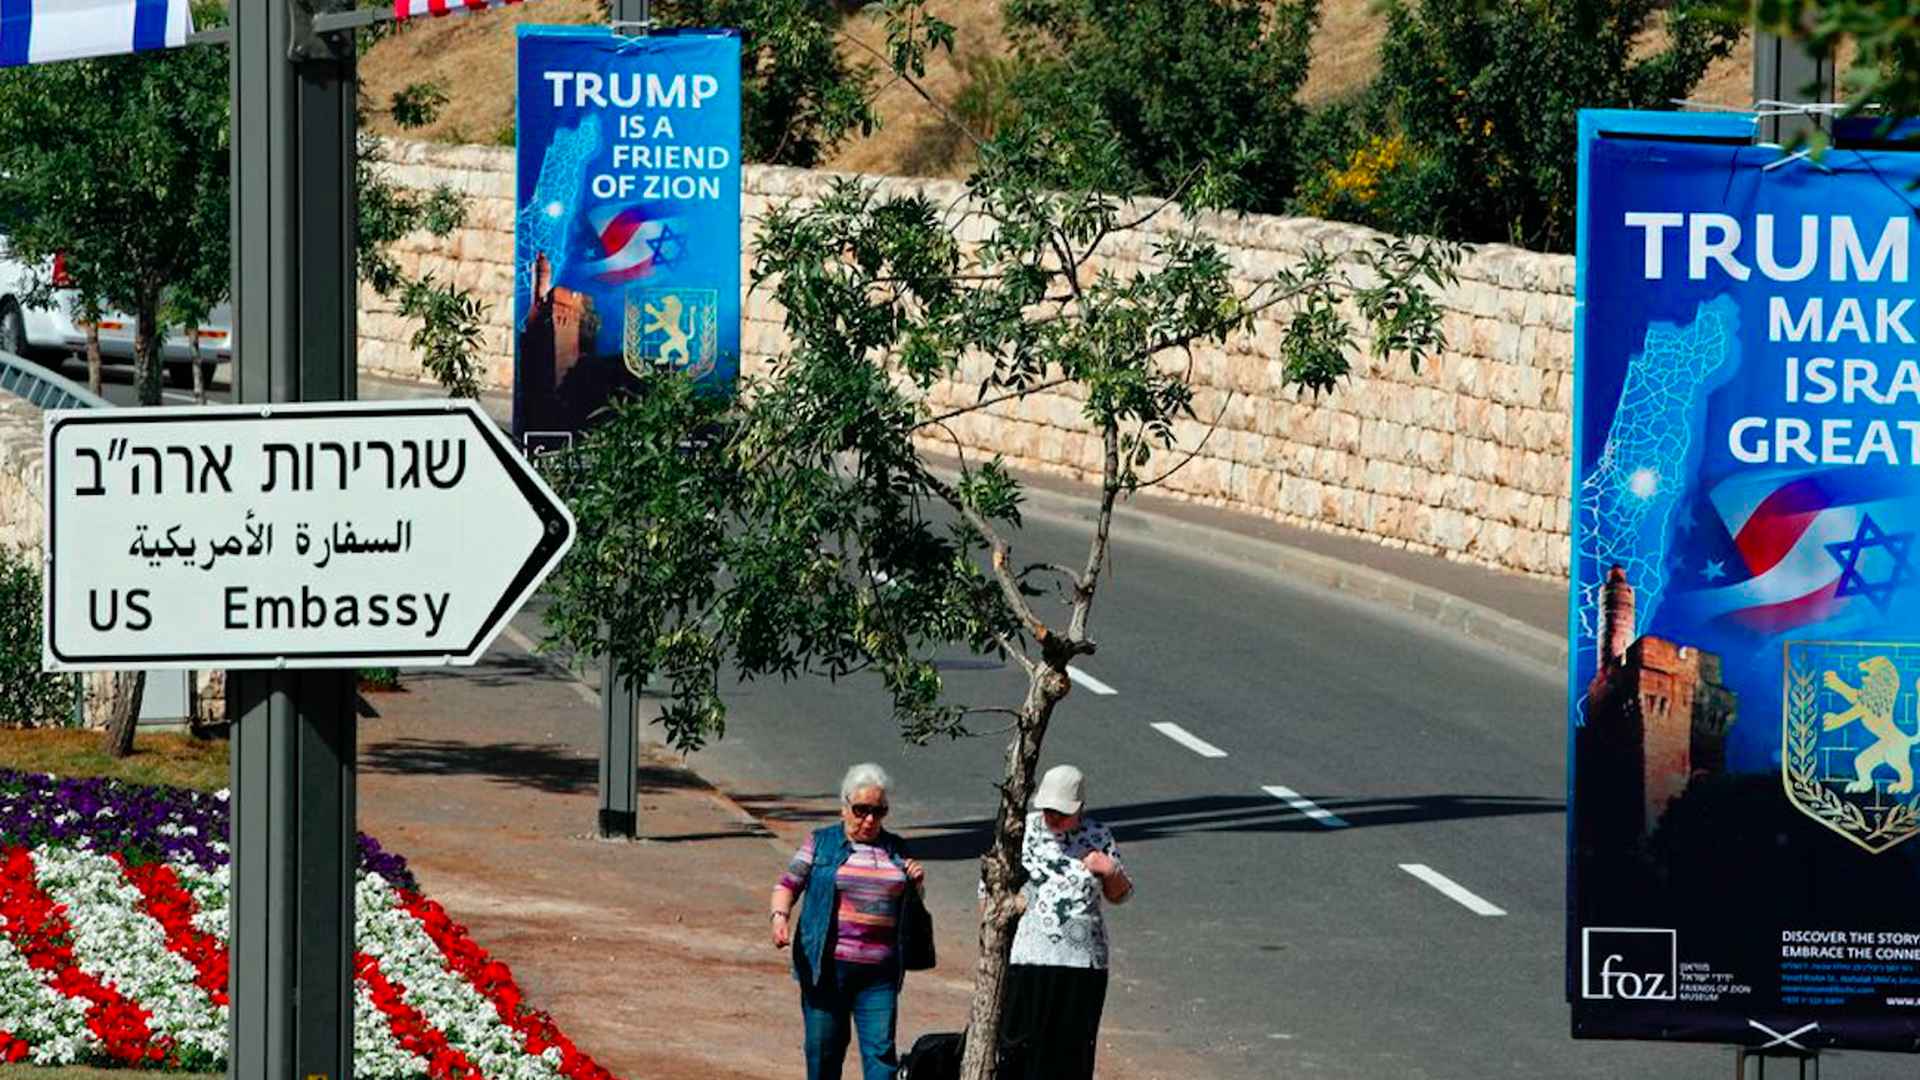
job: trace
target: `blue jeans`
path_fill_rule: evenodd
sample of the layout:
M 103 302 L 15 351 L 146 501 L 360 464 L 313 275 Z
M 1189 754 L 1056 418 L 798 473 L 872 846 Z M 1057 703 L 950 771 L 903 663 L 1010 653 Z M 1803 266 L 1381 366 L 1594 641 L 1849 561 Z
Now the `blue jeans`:
M 859 964 L 828 960 L 819 986 L 801 986 L 808 1080 L 840 1080 L 849 1040 L 849 1021 L 857 1028 L 864 1080 L 894 1080 L 897 1070 L 895 1035 L 898 990 L 894 965 Z

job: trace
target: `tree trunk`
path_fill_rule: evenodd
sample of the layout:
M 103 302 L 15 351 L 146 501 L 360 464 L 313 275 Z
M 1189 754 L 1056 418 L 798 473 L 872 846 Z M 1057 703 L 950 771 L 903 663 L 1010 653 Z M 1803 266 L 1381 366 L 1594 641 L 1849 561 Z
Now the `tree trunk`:
M 1028 696 L 1009 748 L 993 847 L 981 860 L 985 892 L 973 997 L 960 1075 L 962 1080 L 993 1080 L 997 1074 L 1000 1021 L 1011 946 L 1019 915 L 1018 900 L 1027 875 L 1020 862 L 1027 803 L 1032 791 L 1040 752 L 1053 708 L 1070 690 L 1063 657 L 1057 667 L 1050 662 L 1032 672 Z
M 102 360 L 99 337 L 99 327 L 100 315 L 97 309 L 92 309 L 87 314 L 85 355 L 87 364 L 89 390 L 97 395 L 102 393 Z
M 133 750 L 133 741 L 144 692 L 145 672 L 141 671 L 115 672 L 112 677 L 107 705 L 107 716 L 104 750 L 110 756 L 116 758 L 128 757 Z
M 207 388 L 203 362 L 200 333 L 198 327 L 187 329 L 191 351 L 192 383 L 196 403 L 205 405 L 207 401 Z
M 138 305 L 135 347 L 136 361 L 135 381 L 140 406 L 153 406 L 161 404 L 161 345 L 163 330 L 158 324 L 158 299 L 157 290 L 151 295 L 143 295 Z

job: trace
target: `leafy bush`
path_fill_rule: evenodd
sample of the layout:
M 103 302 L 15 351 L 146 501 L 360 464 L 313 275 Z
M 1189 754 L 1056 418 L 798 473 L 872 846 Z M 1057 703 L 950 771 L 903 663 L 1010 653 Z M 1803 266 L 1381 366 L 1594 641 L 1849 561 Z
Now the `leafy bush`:
M 1270 4 L 1253 0 L 1007 0 L 1004 12 L 1019 63 L 1012 75 L 995 67 L 981 68 L 961 100 L 962 111 L 993 117 L 996 127 L 1006 127 L 1011 111 L 1045 122 L 1091 110 L 1097 123 L 1073 125 L 1118 140 L 1120 174 L 1110 179 L 1108 189 L 1174 195 L 1204 169 L 1231 184 L 1230 205 L 1256 211 L 1280 210 L 1293 189 L 1295 155 L 1290 145 L 1306 112 L 1293 98 L 1309 70 L 1311 36 L 1318 18 L 1317 0 L 1283 0 Z
M 75 688 L 69 677 L 49 674 L 41 670 L 42 634 L 42 598 L 40 576 L 35 567 L 0 548 L 0 726 L 25 727 L 65 725 L 71 718 Z
M 1577 111 L 1582 108 L 1660 109 L 1686 97 L 1714 60 L 1726 55 L 1743 31 L 1691 0 L 1386 0 L 1388 31 L 1382 50 L 1382 70 L 1366 96 L 1328 109 L 1302 142 L 1320 155 L 1301 191 L 1299 207 L 1398 232 L 1419 232 L 1457 240 L 1506 242 L 1546 251 L 1572 250 L 1577 189 Z

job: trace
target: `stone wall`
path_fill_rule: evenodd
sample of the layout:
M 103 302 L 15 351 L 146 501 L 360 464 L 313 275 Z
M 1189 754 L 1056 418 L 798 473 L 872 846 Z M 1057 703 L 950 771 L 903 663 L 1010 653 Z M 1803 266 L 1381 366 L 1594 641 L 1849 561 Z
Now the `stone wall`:
M 0 550 L 16 557 L 38 561 L 42 556 L 45 531 L 43 439 L 40 409 L 10 394 L 0 393 Z
M 1568 569 L 1574 260 L 1491 245 L 1470 255 L 1444 299 L 1447 349 L 1415 373 L 1403 360 L 1361 360 L 1349 382 L 1323 397 L 1279 390 L 1279 365 L 1269 359 L 1280 325 L 1264 320 L 1250 336 L 1195 356 L 1196 414 L 1221 421 L 1198 456 L 1161 487 L 1170 494 L 1314 528 L 1366 535 L 1384 543 L 1542 577 L 1564 577 Z M 392 179 L 413 188 L 446 182 L 469 197 L 469 224 L 442 242 L 420 234 L 402 242 L 401 261 L 410 271 L 426 270 L 489 299 L 485 384 L 510 386 L 513 160 L 507 149 L 394 143 Z M 1098 447 L 1079 422 L 1080 403 L 1069 393 L 1048 393 L 1001 405 L 951 425 L 969 452 L 997 451 L 1018 467 L 1086 477 L 1098 467 Z M 1202 222 L 1248 281 L 1286 264 L 1314 245 L 1345 253 L 1376 238 L 1365 229 L 1306 219 L 1212 216 Z M 405 340 L 412 330 L 385 304 L 363 291 L 360 328 L 362 370 L 418 379 L 419 362 Z M 814 195 L 830 175 L 768 166 L 746 169 L 744 206 L 749 239 L 756 216 L 778 201 Z M 765 295 L 749 294 L 744 307 L 743 366 L 752 371 L 782 346 L 779 312 Z M 1169 213 L 1112 240 L 1106 267 L 1121 273 L 1149 261 L 1155 240 L 1178 224 Z M 951 181 L 894 179 L 892 189 L 925 191 L 942 206 L 955 202 L 962 189 Z M 972 403 L 979 371 L 969 369 L 957 383 L 937 388 L 936 408 Z M 1179 426 L 1182 447 L 1199 445 L 1206 428 L 1197 421 Z

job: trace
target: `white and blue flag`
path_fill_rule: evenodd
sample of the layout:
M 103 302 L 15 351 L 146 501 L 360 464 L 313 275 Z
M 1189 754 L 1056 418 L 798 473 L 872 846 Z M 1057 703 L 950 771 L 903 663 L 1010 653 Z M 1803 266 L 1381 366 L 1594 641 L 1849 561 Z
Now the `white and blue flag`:
M 188 0 L 0 0 L 0 67 L 111 55 L 182 46 L 192 29 Z

